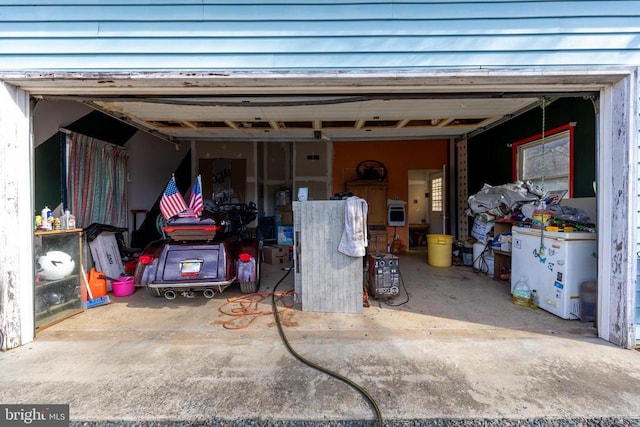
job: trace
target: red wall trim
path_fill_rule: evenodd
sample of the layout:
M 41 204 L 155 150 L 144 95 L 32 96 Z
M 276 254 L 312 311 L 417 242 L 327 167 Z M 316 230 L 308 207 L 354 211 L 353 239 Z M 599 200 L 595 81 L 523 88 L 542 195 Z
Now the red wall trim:
M 567 130 L 569 130 L 569 139 L 570 137 L 569 146 L 570 166 L 569 185 L 569 192 L 568 196 L 569 198 L 573 197 L 574 189 L 574 181 L 573 177 L 574 165 L 574 125 L 570 123 L 549 130 L 544 133 L 545 138 L 547 138 Z M 517 179 L 517 150 L 519 146 L 542 138 L 543 134 L 541 133 L 526 138 L 518 141 L 512 144 L 512 179 L 515 183 Z

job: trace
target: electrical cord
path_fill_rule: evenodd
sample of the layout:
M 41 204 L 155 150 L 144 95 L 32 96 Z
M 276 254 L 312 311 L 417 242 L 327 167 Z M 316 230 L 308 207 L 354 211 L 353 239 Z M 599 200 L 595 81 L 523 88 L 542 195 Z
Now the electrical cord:
M 295 351 L 289 342 L 285 334 L 280 320 L 279 313 L 277 309 L 275 295 L 273 295 L 272 298 L 272 307 L 274 314 L 278 331 L 283 342 L 288 350 L 293 356 L 306 365 L 326 374 L 344 382 L 352 387 L 364 396 L 369 402 L 376 414 L 378 422 L 378 427 L 383 427 L 383 422 L 381 413 L 376 401 L 364 388 L 348 378 L 312 362 L 306 359 Z M 278 286 L 282 283 L 292 269 L 288 269 L 284 276 L 278 281 L 274 287 L 274 294 L 277 290 Z
M 472 264 L 474 272 L 477 273 L 484 272 L 489 273 L 488 269 L 489 269 L 488 263 L 486 261 L 485 256 L 491 251 L 490 247 L 491 243 L 491 239 L 488 239 L 486 244 L 481 253 L 474 259 Z M 479 266 L 479 268 L 476 268 L 476 262 Z M 487 270 L 485 271 L 483 270 L 483 266 Z
M 230 320 L 224 321 L 221 325 L 226 329 L 233 330 L 237 330 L 245 328 L 253 323 L 258 317 L 273 314 L 272 310 L 259 310 L 260 303 L 270 297 L 275 298 L 279 301 L 289 296 L 293 296 L 294 290 L 278 293 L 260 293 L 244 294 L 241 296 L 229 298 L 219 309 L 220 313 L 231 317 Z M 282 302 L 283 306 L 279 311 L 283 312 L 294 307 L 293 301 L 289 304 Z

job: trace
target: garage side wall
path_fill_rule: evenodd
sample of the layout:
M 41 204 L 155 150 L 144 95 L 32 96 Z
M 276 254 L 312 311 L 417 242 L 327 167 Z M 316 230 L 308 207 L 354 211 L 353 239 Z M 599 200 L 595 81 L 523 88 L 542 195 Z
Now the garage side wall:
M 636 196 L 635 201 L 636 222 L 635 249 L 636 262 L 635 269 L 635 301 L 633 305 L 635 308 L 634 316 L 635 326 L 635 345 L 640 346 L 640 172 L 640 141 L 636 140 L 634 145 L 635 149 L 636 157 L 635 189 Z M 633 117 L 639 117 L 640 113 L 640 69 L 637 69 L 635 76 L 636 89 L 633 93 L 633 98 L 636 102 L 633 111 Z M 633 130 L 633 134 L 640 135 L 640 121 L 636 120 L 632 121 L 632 126 L 636 126 Z
M 0 221 L 3 230 L 0 234 L 0 308 L 0 346 L 2 350 L 13 348 L 31 342 L 34 336 L 33 309 L 33 282 L 34 278 L 33 245 L 28 243 L 33 241 L 33 214 L 31 188 L 32 179 L 30 171 L 32 149 L 29 130 L 30 112 L 29 96 L 24 92 L 4 83 L 0 83 L 0 133 L 2 140 L 0 147 L 0 168 L 3 172 L 0 176 Z
M 598 333 L 601 337 L 622 347 L 631 348 L 635 345 L 634 328 L 634 306 L 636 266 L 632 261 L 636 259 L 636 244 L 633 238 L 637 224 L 636 190 L 637 172 L 636 150 L 638 145 L 637 128 L 637 77 L 635 73 L 610 88 L 604 90 L 601 97 L 602 127 L 599 133 L 601 142 L 598 157 L 599 169 L 597 190 L 599 194 L 610 194 L 610 198 L 602 197 L 598 198 L 598 230 L 610 230 L 607 236 L 599 235 L 598 272 Z

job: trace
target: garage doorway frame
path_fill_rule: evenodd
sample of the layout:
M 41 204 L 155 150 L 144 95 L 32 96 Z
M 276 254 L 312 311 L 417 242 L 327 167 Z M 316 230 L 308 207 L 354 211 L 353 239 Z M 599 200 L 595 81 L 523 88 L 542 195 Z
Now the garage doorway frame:
M 561 85 L 570 80 L 572 90 L 599 88 L 600 94 L 598 121 L 599 125 L 597 146 L 598 238 L 598 336 L 624 348 L 635 347 L 635 308 L 638 207 L 637 175 L 638 169 L 638 69 L 625 67 L 605 70 L 572 70 L 554 74 L 539 71 L 482 70 L 482 74 L 462 71 L 411 73 L 426 83 L 430 78 L 454 82 L 467 77 L 467 90 L 472 87 L 492 88 L 497 93 L 501 87 L 512 89 L 516 87 L 532 91 L 552 90 L 554 81 Z M 0 76 L 0 117 L 9 119 L 0 120 L 0 130 L 5 137 L 0 167 L 3 171 L 23 169 L 18 178 L 3 176 L 1 189 L 9 198 L 0 213 L 4 224 L 11 224 L 2 231 L 4 241 L 33 242 L 33 166 L 32 162 L 33 144 L 30 97 L 43 95 L 29 92 L 28 82 L 44 78 L 36 73 L 12 73 Z M 0 274 L 1 330 L 4 336 L 3 349 L 25 344 L 34 339 L 33 320 L 33 291 L 28 289 L 34 280 L 33 248 L 21 248 L 15 251 L 3 251 L 0 255 L 0 264 L 4 266 Z M 133 76 L 129 73 L 95 73 L 96 81 L 105 78 L 127 79 L 130 92 L 137 78 L 144 79 L 144 73 Z M 378 87 L 384 87 L 385 79 L 398 79 L 398 73 L 372 72 L 362 78 L 370 82 L 378 78 Z M 50 83 L 51 89 L 56 89 L 56 81 L 87 79 L 86 73 L 57 73 Z M 291 73 L 273 73 L 269 77 L 280 77 L 280 88 L 285 92 Z M 321 80 L 330 76 L 315 73 L 313 78 Z M 345 80 L 342 84 L 346 87 L 354 81 Z M 263 73 L 257 73 L 252 76 L 258 80 Z M 85 86 L 86 94 L 90 95 L 91 87 Z M 528 75 L 531 80 L 529 84 L 524 84 Z M 390 82 L 387 90 L 395 90 Z M 188 78 L 176 73 L 182 79 Z M 455 166 L 453 158 L 450 165 Z

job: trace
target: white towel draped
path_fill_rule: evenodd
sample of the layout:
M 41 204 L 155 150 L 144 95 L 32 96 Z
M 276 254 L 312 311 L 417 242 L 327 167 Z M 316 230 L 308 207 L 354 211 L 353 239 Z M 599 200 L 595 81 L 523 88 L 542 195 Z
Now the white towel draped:
M 367 220 L 368 206 L 366 200 L 355 196 L 353 196 L 346 199 L 345 214 L 345 227 L 339 244 L 338 251 L 348 256 L 357 257 L 361 257 L 365 256 L 368 242 L 367 231 Z

